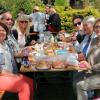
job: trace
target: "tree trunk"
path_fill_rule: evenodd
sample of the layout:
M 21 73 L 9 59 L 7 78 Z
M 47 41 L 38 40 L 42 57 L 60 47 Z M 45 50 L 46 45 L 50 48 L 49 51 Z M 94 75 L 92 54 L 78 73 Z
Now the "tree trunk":
M 89 0 L 84 0 L 84 7 L 90 6 L 89 5 Z
M 74 8 L 75 8 L 75 1 L 77 0 L 70 0 L 69 2 L 71 7 Z

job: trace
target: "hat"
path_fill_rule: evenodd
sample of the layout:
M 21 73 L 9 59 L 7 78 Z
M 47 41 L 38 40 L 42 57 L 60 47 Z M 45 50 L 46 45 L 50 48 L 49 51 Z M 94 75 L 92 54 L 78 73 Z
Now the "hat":
M 38 5 L 37 7 L 36 5 L 33 9 L 33 10 L 37 10 L 38 12 L 39 8 Z
M 23 14 L 22 14 L 18 16 L 17 21 L 21 21 L 26 20 L 24 21 L 29 21 L 29 19 L 27 15 Z
M 89 23 L 94 24 L 95 23 L 95 19 L 94 16 L 86 16 L 83 21 L 83 23 Z

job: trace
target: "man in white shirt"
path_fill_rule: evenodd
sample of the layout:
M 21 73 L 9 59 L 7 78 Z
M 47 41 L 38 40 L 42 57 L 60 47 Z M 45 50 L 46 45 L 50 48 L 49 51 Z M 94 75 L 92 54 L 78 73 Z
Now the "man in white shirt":
M 29 16 L 32 21 L 32 23 L 34 27 L 34 31 L 37 32 L 44 32 L 45 28 L 45 14 L 41 12 L 40 11 L 38 6 L 35 6 L 33 10 L 33 14 L 32 12 Z
M 84 55 L 86 57 L 88 53 L 89 49 L 92 39 L 96 37 L 96 35 L 93 30 L 93 26 L 95 21 L 95 18 L 92 16 L 88 16 L 84 18 L 83 23 L 83 29 L 86 35 L 84 38 L 84 39 L 81 44 L 77 47 L 78 52 L 82 52 Z M 88 46 L 87 46 L 86 50 L 84 50 L 87 44 L 88 40 L 89 40 Z M 88 39 L 91 38 L 91 40 Z M 84 53 L 84 51 L 85 51 L 85 52 Z
M 93 30 L 93 26 L 95 21 L 95 18 L 92 16 L 88 16 L 84 18 L 83 23 L 83 29 L 86 35 L 85 36 L 83 40 L 80 44 L 76 45 L 77 52 L 79 52 L 79 54 L 78 55 L 80 60 L 85 60 L 87 57 L 88 51 L 89 53 L 90 46 L 92 39 L 96 37 L 96 35 Z M 73 87 L 76 94 L 75 88 L 76 90 L 76 85 L 80 80 L 85 79 L 83 78 L 87 75 L 84 71 L 80 72 L 79 72 L 75 71 L 77 72 L 73 72 Z M 90 91 L 89 93 L 91 93 Z

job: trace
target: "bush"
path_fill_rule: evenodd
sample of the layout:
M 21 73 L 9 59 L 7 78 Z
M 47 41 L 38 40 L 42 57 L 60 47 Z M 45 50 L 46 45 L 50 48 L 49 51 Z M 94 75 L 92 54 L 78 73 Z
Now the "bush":
M 97 18 L 98 17 L 100 17 L 100 14 L 98 10 L 92 7 L 89 7 L 84 9 L 80 9 L 76 10 L 78 9 L 73 9 L 69 8 L 65 9 L 63 7 L 63 11 L 60 7 L 61 11 L 60 12 L 59 7 L 57 8 L 56 6 L 56 8 L 58 11 L 62 21 L 62 29 L 64 29 L 68 32 L 70 33 L 74 30 L 72 22 L 72 19 L 74 15 L 82 15 L 83 17 L 87 16 L 92 15 Z
M 73 15 L 82 15 L 84 17 L 90 15 L 92 15 L 96 17 L 100 17 L 100 14 L 98 10 L 92 7 L 88 7 L 84 9 L 71 9 L 73 8 L 69 7 L 68 2 L 67 2 L 63 0 L 55 0 L 55 2 L 54 6 L 57 11 L 57 14 L 58 12 L 61 18 L 62 29 L 65 29 L 68 33 L 69 31 L 69 33 L 73 31 L 74 27 L 73 29 L 72 19 Z M 40 0 L 2 0 L 2 1 L 0 0 L 1 1 L 0 4 L 1 6 L 5 6 L 3 7 L 12 11 L 10 12 L 12 12 L 15 19 L 16 19 L 17 14 L 20 8 L 24 8 L 26 13 L 29 14 L 32 12 L 34 5 L 36 5 L 40 6 L 40 8 L 43 12 L 44 10 L 44 6 L 41 2 Z M 60 3 L 63 5 L 62 7 L 60 4 Z

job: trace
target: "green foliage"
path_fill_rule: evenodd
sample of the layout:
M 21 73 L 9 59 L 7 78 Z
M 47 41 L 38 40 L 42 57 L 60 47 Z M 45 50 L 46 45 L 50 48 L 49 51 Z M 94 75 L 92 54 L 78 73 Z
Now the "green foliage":
M 68 6 L 68 4 L 67 0 L 55 0 L 55 1 L 54 5 L 61 6 L 66 6 L 64 5 Z
M 100 11 L 100 0 L 95 0 L 94 3 L 95 7 L 99 9 Z
M 61 17 L 62 23 L 62 29 L 64 29 L 68 32 L 71 33 L 74 29 L 74 27 L 72 23 L 72 19 L 74 15 L 82 15 L 83 17 L 87 16 L 92 15 L 97 18 L 98 17 L 100 17 L 100 14 L 98 10 L 94 8 L 90 7 L 84 9 L 80 9 L 76 10 L 78 9 L 73 9 L 69 8 L 64 11 L 64 10 L 58 11 L 61 13 L 59 13 Z M 58 9 L 59 10 L 59 6 Z M 57 10 L 57 7 L 56 8 Z
M 100 12 L 96 9 L 92 7 L 88 7 L 84 9 L 80 9 L 76 10 L 78 9 L 71 9 L 73 8 L 69 7 L 68 0 L 55 0 L 55 2 L 54 6 L 57 11 L 57 14 L 58 12 L 61 18 L 62 24 L 62 29 L 65 29 L 68 33 L 69 31 L 69 33 L 73 31 L 74 27 L 73 29 L 72 19 L 73 15 L 81 15 L 85 17 L 85 16 L 92 15 L 96 17 L 100 17 Z M 34 6 L 36 5 L 40 6 L 41 11 L 44 11 L 44 7 L 45 8 L 43 4 L 42 5 L 41 0 L 0 0 L 0 7 L 2 6 L 7 9 L 9 9 L 12 13 L 15 19 L 17 15 L 17 12 L 18 14 L 20 8 L 24 8 L 26 13 L 29 14 L 32 12 Z M 100 0 L 95 0 L 98 1 Z
M 15 19 L 17 15 L 17 13 L 18 13 L 20 8 L 24 8 L 26 13 L 29 14 L 32 12 L 33 8 L 35 5 L 42 6 L 44 5 L 41 3 L 41 0 L 0 0 L 0 6 L 2 6 L 6 9 L 10 10 L 12 13 Z

